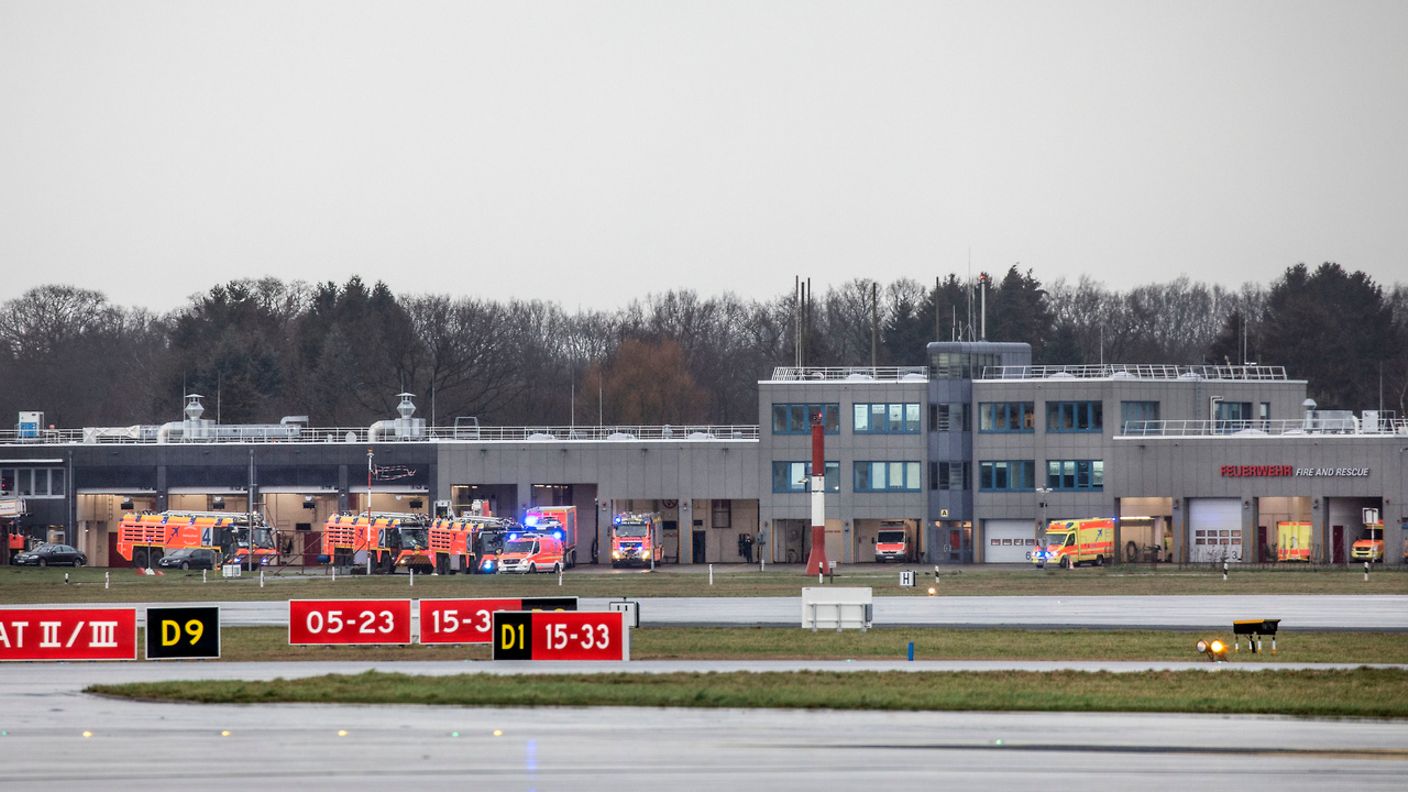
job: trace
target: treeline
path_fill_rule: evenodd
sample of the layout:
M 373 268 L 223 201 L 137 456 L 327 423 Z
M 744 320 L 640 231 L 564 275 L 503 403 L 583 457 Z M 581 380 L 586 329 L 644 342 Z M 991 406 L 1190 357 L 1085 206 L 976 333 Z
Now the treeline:
M 315 426 L 361 426 L 392 415 L 399 391 L 416 393 L 420 416 L 444 425 L 470 415 L 487 425 L 749 423 L 758 421 L 756 381 L 801 356 L 808 366 L 924 365 L 927 341 L 975 338 L 981 322 L 973 283 L 952 275 L 927 285 L 907 278 L 882 285 L 863 278 L 844 283 L 803 301 L 796 292 L 761 300 L 681 291 L 649 296 L 617 310 L 568 313 L 559 304 L 538 300 L 501 302 L 436 295 L 398 295 L 354 276 L 344 284 L 243 280 L 218 285 L 167 315 L 111 304 L 98 292 L 62 285 L 41 286 L 0 306 L 0 417 L 33 408 L 61 427 L 117 426 L 179 419 L 183 392 L 206 395 L 207 415 L 226 423 L 273 422 L 285 415 L 307 415 Z M 1298 264 L 1269 286 L 1249 284 L 1234 290 L 1184 279 L 1117 292 L 1086 278 L 1043 284 L 1033 272 L 1012 268 L 992 284 L 987 303 L 987 339 L 1030 342 L 1037 363 L 1257 363 L 1284 365 L 1292 377 L 1310 379 L 1311 395 L 1325 408 L 1408 410 L 1408 286 L 1384 288 L 1365 275 L 1328 263 L 1312 269 Z

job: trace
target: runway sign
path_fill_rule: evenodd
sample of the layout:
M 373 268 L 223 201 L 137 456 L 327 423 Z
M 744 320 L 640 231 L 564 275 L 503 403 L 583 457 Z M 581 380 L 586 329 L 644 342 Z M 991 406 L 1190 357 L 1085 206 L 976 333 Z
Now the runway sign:
M 493 660 L 575 660 L 618 661 L 629 660 L 629 629 L 624 612 L 574 612 L 556 611 L 504 612 L 493 613 Z
M 294 645 L 330 645 L 411 644 L 411 601 L 407 599 L 394 600 L 289 600 L 289 644 Z
M 219 659 L 221 650 L 220 633 L 220 609 L 217 605 L 196 607 L 163 607 L 146 609 L 146 660 L 183 659 Z
M 0 661 L 136 660 L 137 652 L 135 608 L 83 608 L 79 609 L 26 609 L 0 610 Z
M 419 599 L 419 641 L 423 644 L 489 643 L 492 639 L 492 614 L 497 611 L 517 611 L 550 610 L 575 611 L 578 605 L 578 597 L 538 597 L 509 599 Z

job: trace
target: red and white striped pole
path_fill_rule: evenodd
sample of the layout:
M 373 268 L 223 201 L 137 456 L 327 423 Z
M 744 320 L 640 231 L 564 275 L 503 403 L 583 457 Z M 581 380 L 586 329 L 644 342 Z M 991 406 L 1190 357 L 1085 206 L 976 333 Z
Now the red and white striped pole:
M 823 413 L 819 412 L 812 417 L 812 457 L 811 482 L 811 547 L 808 559 L 806 573 L 809 577 L 826 571 L 828 566 L 825 548 L 825 509 L 824 505 L 825 487 L 824 433 Z

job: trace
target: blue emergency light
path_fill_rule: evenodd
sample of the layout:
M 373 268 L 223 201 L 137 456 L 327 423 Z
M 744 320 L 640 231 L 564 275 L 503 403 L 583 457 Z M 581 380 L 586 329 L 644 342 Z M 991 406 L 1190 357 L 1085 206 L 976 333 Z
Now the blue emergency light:
M 537 526 L 539 519 L 536 515 L 525 516 L 524 524 L 529 527 L 533 527 Z

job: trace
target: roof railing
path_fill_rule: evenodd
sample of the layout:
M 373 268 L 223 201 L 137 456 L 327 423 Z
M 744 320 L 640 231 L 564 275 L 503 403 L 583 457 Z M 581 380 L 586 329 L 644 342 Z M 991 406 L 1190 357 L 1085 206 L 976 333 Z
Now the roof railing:
M 846 381 L 889 381 L 912 382 L 928 381 L 929 373 L 927 366 L 883 366 L 881 367 L 775 367 L 769 381 L 785 382 Z
M 1300 436 L 1382 436 L 1389 435 L 1408 436 L 1408 419 L 1392 417 L 1370 418 L 1337 415 L 1332 417 L 1313 416 L 1309 419 L 1237 420 L 1176 419 L 1172 420 L 1126 421 L 1117 436 L 1126 438 L 1143 437 L 1222 437 L 1241 438 L 1265 436 L 1289 437 Z
M 418 434 L 398 437 L 381 434 L 374 443 L 423 442 L 539 442 L 562 441 L 756 441 L 760 434 L 759 425 L 684 424 L 680 425 L 544 426 L 481 426 L 469 425 L 426 427 Z M 0 445 L 158 445 L 157 434 L 142 427 L 57 429 L 22 433 L 12 430 L 0 430 Z M 368 426 L 355 427 L 302 427 L 295 433 L 214 434 L 208 437 L 184 439 L 173 437 L 166 445 L 219 445 L 260 443 L 299 444 L 322 443 L 368 443 Z
M 1112 364 L 1086 364 L 1078 365 L 986 366 L 980 379 L 989 380 L 1075 379 L 1123 379 L 1181 381 L 1283 381 L 1287 378 L 1285 366 L 1243 365 Z

